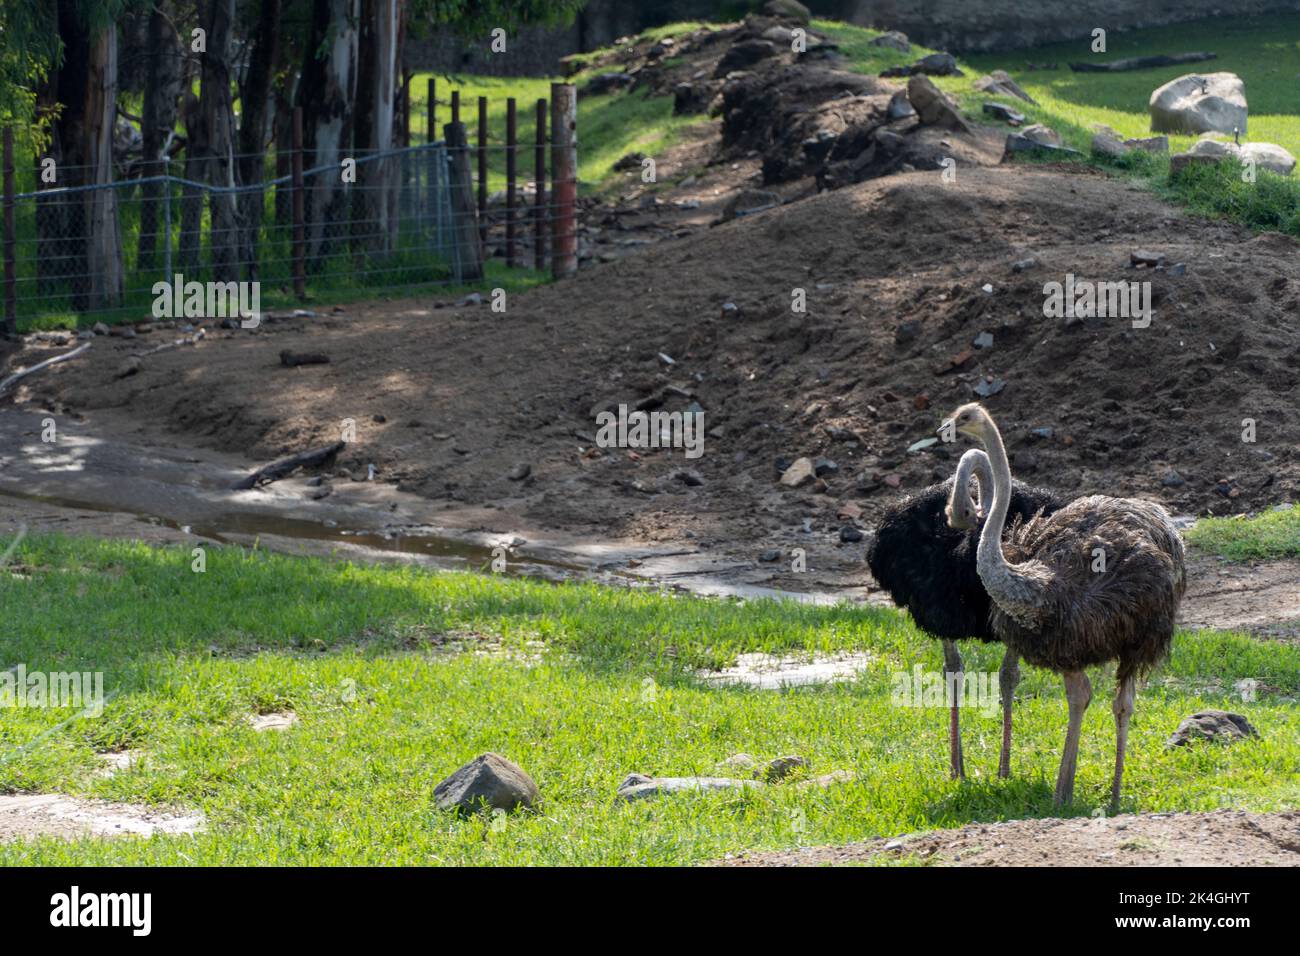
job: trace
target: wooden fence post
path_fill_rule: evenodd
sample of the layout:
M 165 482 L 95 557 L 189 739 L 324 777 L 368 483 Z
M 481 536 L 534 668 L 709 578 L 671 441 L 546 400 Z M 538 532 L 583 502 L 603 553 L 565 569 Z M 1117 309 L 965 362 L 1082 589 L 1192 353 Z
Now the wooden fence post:
M 444 134 L 450 158 L 450 196 L 452 207 L 452 249 L 454 278 L 459 282 L 480 280 L 483 275 L 483 253 L 477 220 L 467 134 L 463 123 L 451 123 L 444 127 Z
M 293 282 L 295 296 L 301 299 L 305 298 L 305 213 L 303 143 L 303 115 L 301 106 L 293 109 L 292 134 L 292 170 L 293 258 Z
M 13 129 L 7 126 L 3 132 L 3 178 L 4 210 L 3 214 L 4 232 L 3 254 L 4 258 L 4 304 L 5 313 L 4 330 L 10 337 L 17 334 L 15 254 L 15 198 L 13 143 Z
M 506 175 L 507 179 L 506 198 L 506 256 L 507 264 L 513 267 L 516 263 L 516 227 L 515 218 L 516 196 L 516 153 L 518 145 L 517 140 L 517 102 L 513 97 L 507 99 L 506 160 Z
M 486 242 L 487 234 L 488 162 L 488 141 L 487 96 L 479 96 L 478 101 L 478 143 L 477 156 L 478 178 L 478 203 L 479 226 L 481 238 Z
M 577 240 L 575 216 L 577 192 L 576 129 L 576 90 L 572 84 L 554 83 L 551 88 L 552 191 L 554 211 L 553 216 L 552 273 L 555 278 L 564 278 L 577 272 Z
M 451 102 L 450 106 L 451 112 L 451 123 L 454 124 L 460 123 L 460 93 L 459 89 L 453 89 L 451 96 Z
M 538 99 L 536 104 L 535 173 L 535 188 L 534 218 L 535 236 L 534 263 L 536 270 L 545 269 L 547 228 L 546 201 L 547 194 L 546 181 L 547 104 L 546 99 Z
M 438 136 L 438 80 L 429 76 L 429 117 L 424 128 L 424 143 L 432 143 Z

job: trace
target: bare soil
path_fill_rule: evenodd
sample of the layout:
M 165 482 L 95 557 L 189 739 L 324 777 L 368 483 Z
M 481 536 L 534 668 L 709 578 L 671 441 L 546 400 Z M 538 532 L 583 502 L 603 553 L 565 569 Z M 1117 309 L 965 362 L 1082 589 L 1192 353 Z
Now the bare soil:
M 731 857 L 719 863 L 735 866 L 809 866 L 882 863 L 905 859 L 943 866 L 1300 866 L 1300 812 L 1252 813 L 1227 809 L 1204 813 L 1123 815 L 1107 818 L 1033 819 L 980 824 L 843 846 L 801 848 Z

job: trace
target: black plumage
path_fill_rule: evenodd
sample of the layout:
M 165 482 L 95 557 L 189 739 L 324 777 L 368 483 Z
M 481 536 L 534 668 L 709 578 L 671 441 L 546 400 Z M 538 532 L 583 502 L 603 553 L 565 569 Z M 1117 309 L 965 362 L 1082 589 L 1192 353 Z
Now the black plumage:
M 975 529 L 959 530 L 949 527 L 944 513 L 955 479 L 947 479 L 890 506 L 883 515 L 867 555 L 868 569 L 898 607 L 906 609 L 920 628 L 935 637 L 950 640 L 975 639 L 997 643 L 989 624 L 991 603 L 977 572 L 976 555 L 983 518 Z M 1014 482 L 1009 518 L 1027 521 L 1038 513 L 1051 514 L 1064 503 L 1048 490 Z M 981 489 L 985 501 L 991 500 L 991 489 Z

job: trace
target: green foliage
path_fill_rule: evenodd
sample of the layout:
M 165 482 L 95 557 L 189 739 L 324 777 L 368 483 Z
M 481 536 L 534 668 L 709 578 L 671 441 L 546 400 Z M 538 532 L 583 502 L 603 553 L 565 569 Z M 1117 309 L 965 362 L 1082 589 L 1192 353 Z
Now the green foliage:
M 513 33 L 521 26 L 534 24 L 553 25 L 570 22 L 587 0 L 411 0 L 409 26 L 415 35 L 424 35 L 439 28 L 450 28 L 465 36 L 482 34 L 499 27 Z
M 941 667 L 940 648 L 893 610 L 764 601 L 741 603 L 468 573 L 429 573 L 408 567 L 367 567 L 210 546 L 204 574 L 192 573 L 190 550 L 39 535 L 24 541 L 0 579 L 0 647 L 31 670 L 102 671 L 110 699 L 101 718 L 70 721 L 59 709 L 13 708 L 0 720 L 0 791 L 61 792 L 202 810 L 210 827 L 200 836 L 0 843 L 0 864 L 685 864 L 751 849 L 840 842 L 970 822 L 1053 815 L 1051 785 L 1066 721 L 1059 678 L 1027 666 L 1018 696 L 1012 780 L 992 779 L 1000 737 L 997 716 L 972 707 L 963 716 L 968 782 L 947 779 L 946 707 L 901 706 L 891 695 L 897 673 Z M 1124 810 L 1285 809 L 1300 801 L 1300 715 L 1287 700 L 1300 692 L 1300 648 L 1230 634 L 1179 632 L 1172 656 L 1140 694 L 1129 743 Z M 850 770 L 857 779 L 824 789 L 786 784 L 743 794 L 694 794 L 626 806 L 613 799 L 626 773 L 714 775 L 717 762 L 740 751 L 762 760 L 793 752 L 810 758 L 815 773 Z M 541 786 L 544 812 L 510 815 L 501 826 L 439 814 L 431 802 L 436 782 L 485 749 L 518 761 Z M 786 692 L 714 686 L 696 674 L 757 651 L 799 655 L 855 652 L 863 662 L 858 679 Z M 1106 803 L 1114 742 L 1107 669 L 1092 673 L 1097 699 L 1085 717 L 1075 814 L 1085 816 Z M 1208 706 L 1246 713 L 1262 737 L 1236 746 L 1164 747 L 1181 717 Z M 248 715 L 286 708 L 301 719 L 287 732 L 257 734 Z M 104 779 L 96 753 L 126 747 L 140 756 L 135 768 Z M 999 647 L 967 648 L 968 673 L 997 671 Z M 1258 699 L 1244 702 L 1233 691 L 1243 677 L 1259 683 Z
M 1187 533 L 1187 541 L 1202 550 L 1234 560 L 1267 559 L 1300 557 L 1300 506 L 1293 504 L 1277 510 L 1271 510 L 1250 518 L 1242 516 L 1202 518 Z

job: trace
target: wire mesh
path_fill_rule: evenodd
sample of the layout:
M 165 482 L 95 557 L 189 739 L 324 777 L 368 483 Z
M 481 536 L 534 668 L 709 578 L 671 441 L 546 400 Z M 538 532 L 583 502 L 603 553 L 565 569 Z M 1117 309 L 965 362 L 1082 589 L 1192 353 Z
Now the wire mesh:
M 295 301 L 295 268 L 300 262 L 307 296 L 347 298 L 470 284 L 543 265 L 537 249 L 549 246 L 556 232 L 556 216 L 566 212 L 548 201 L 554 190 L 529 180 L 517 181 L 512 208 L 505 188 L 486 195 L 472 174 L 479 162 L 474 145 L 457 150 L 440 141 L 403 148 L 331 156 L 318 148 L 316 165 L 303 171 L 301 247 L 295 241 L 293 177 L 285 157 L 197 157 L 135 165 L 130 176 L 96 184 L 94 168 L 59 167 L 55 182 L 42 181 L 42 166 L 19 170 L 13 206 L 16 309 L 18 321 L 29 328 L 92 317 L 156 318 L 157 284 L 257 281 L 262 308 Z M 262 181 L 233 186 L 237 169 L 248 179 L 248 169 L 263 171 Z M 508 235 L 513 258 L 506 262 Z

